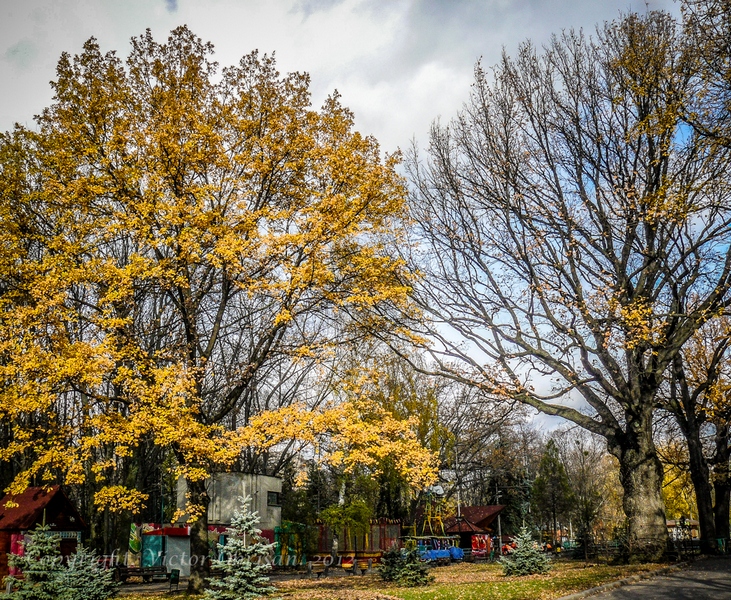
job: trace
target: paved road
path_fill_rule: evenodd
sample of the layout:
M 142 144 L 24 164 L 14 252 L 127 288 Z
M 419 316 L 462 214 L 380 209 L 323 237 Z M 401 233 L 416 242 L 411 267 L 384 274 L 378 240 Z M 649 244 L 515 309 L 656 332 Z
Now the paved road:
M 701 559 L 689 567 L 665 576 L 653 578 L 629 585 L 595 596 L 591 596 L 592 600 L 731 600 L 731 557 Z

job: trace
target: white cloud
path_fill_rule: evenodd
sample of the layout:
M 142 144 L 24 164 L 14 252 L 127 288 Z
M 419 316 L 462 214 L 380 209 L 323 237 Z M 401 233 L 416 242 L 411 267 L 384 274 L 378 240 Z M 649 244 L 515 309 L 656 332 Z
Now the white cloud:
M 385 151 L 392 151 L 399 147 L 406 150 L 413 136 L 420 142 L 425 142 L 429 125 L 434 118 L 442 116 L 448 119 L 461 105 L 468 95 L 472 74 L 472 65 L 459 70 L 451 68 L 446 64 L 436 61 L 421 65 L 407 78 L 396 80 L 384 78 L 374 81 L 356 73 L 334 81 L 336 87 L 343 92 L 343 102 L 355 111 L 358 128 L 363 132 L 375 134 Z
M 474 62 L 482 55 L 487 66 L 496 63 L 503 45 L 511 52 L 527 36 L 542 44 L 554 31 L 573 26 L 593 30 L 595 22 L 613 18 L 632 7 L 627 0 L 602 1 L 546 0 L 287 0 L 79 0 L 0 0 L 0 80 L 4 92 L 0 97 L 0 130 L 9 129 L 15 121 L 30 124 L 32 116 L 52 101 L 48 81 L 54 78 L 55 65 L 62 51 L 79 52 L 86 38 L 96 35 L 103 50 L 116 49 L 121 56 L 128 54 L 128 39 L 150 28 L 159 40 L 173 28 L 184 23 L 205 40 L 213 41 L 221 65 L 231 64 L 255 48 L 268 53 L 276 51 L 280 71 L 308 71 L 312 76 L 313 100 L 318 105 L 336 87 L 341 92 L 345 104 L 355 110 L 358 129 L 375 135 L 386 149 L 406 146 L 413 135 L 424 141 L 431 121 L 439 114 L 447 121 L 466 100 Z M 649 7 L 676 10 L 671 0 L 652 1 Z M 645 11 L 645 2 L 635 8 Z

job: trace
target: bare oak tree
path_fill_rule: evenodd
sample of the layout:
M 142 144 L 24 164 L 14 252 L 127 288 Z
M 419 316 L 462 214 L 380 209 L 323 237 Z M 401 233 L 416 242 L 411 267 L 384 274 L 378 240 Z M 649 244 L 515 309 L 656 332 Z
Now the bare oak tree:
M 433 321 L 420 332 L 435 341 L 432 350 L 446 375 L 523 402 L 547 414 L 561 416 L 607 439 L 609 451 L 619 459 L 630 540 L 643 540 L 651 554 L 662 552 L 667 538 L 661 489 L 662 471 L 653 440 L 652 423 L 662 379 L 685 343 L 714 313 L 728 304 L 731 264 L 727 150 L 707 142 L 681 120 L 681 108 L 695 88 L 697 75 L 672 17 L 654 11 L 642 17 L 633 13 L 600 28 L 595 40 L 573 31 L 557 36 L 540 52 L 527 42 L 514 58 L 504 56 L 492 79 L 478 63 L 471 97 L 459 116 L 447 126 L 433 125 L 427 161 L 414 152 L 409 162 L 418 249 L 410 258 L 425 276 L 414 297 Z
M 682 0 L 681 5 L 685 32 L 690 42 L 691 56 L 700 74 L 696 84 L 698 93 L 689 99 L 686 118 L 693 127 L 712 142 L 731 148 L 731 66 L 728 59 L 731 49 L 731 0 Z

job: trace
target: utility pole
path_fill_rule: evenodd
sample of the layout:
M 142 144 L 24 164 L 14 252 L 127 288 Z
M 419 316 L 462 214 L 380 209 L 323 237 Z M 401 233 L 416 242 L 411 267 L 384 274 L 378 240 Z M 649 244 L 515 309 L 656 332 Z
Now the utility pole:
M 499 512 L 498 515 L 498 531 L 499 549 L 499 553 L 502 553 L 502 538 L 501 521 L 501 517 Z M 499 504 L 500 500 L 500 495 L 501 495 L 499 491 L 497 481 L 496 483 L 496 504 Z
M 457 444 L 455 440 L 455 481 L 457 490 L 457 512 L 458 522 L 461 521 L 461 504 L 460 485 L 460 481 L 458 471 L 458 455 Z
M 164 487 L 164 481 L 163 470 L 164 469 L 160 468 L 160 489 L 161 511 L 160 516 L 161 514 L 160 524 L 161 528 L 164 528 L 164 520 L 165 508 L 164 503 L 165 499 L 164 496 L 165 492 Z

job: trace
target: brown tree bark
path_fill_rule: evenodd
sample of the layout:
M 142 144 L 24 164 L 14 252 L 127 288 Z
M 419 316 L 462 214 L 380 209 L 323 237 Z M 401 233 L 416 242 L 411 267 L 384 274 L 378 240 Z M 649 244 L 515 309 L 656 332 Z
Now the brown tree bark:
M 669 538 L 667 530 L 664 504 L 661 493 L 663 474 L 663 467 L 658 457 L 650 427 L 642 426 L 638 418 L 628 422 L 626 433 L 609 440 L 609 450 L 620 461 L 620 480 L 624 490 L 623 507 L 628 523 L 628 548 L 630 557 L 637 559 L 659 560 L 667 550 Z M 652 415 L 651 410 L 642 416 L 646 426 Z
M 208 533 L 208 508 L 210 501 L 206 488 L 205 481 L 196 481 L 186 480 L 187 487 L 191 504 L 201 507 L 202 513 L 191 525 L 191 573 L 188 585 L 188 592 L 198 594 L 203 592 L 207 579 L 210 575 L 210 563 Z
M 708 464 L 704 456 L 699 433 L 697 428 L 686 436 L 688 445 L 690 473 L 695 492 L 698 512 L 701 553 L 714 553 L 716 549 L 716 540 L 717 536 L 711 485 Z
M 714 552 L 716 547 L 716 530 L 708 462 L 704 454 L 701 439 L 701 427 L 703 418 L 698 409 L 699 398 L 714 376 L 716 361 L 712 361 L 712 366 L 703 384 L 695 387 L 692 391 L 686 378 L 682 355 L 678 353 L 673 362 L 673 381 L 668 406 L 680 428 L 686 441 L 689 455 L 689 469 L 696 495 L 701 543 L 701 552 L 706 553 Z
M 715 439 L 716 453 L 713 463 L 713 475 L 715 502 L 714 508 L 715 530 L 716 537 L 728 540 L 731 536 L 729 520 L 731 508 L 731 475 L 729 464 L 731 457 L 731 448 L 729 444 L 731 433 L 731 427 L 726 423 L 717 427 Z

